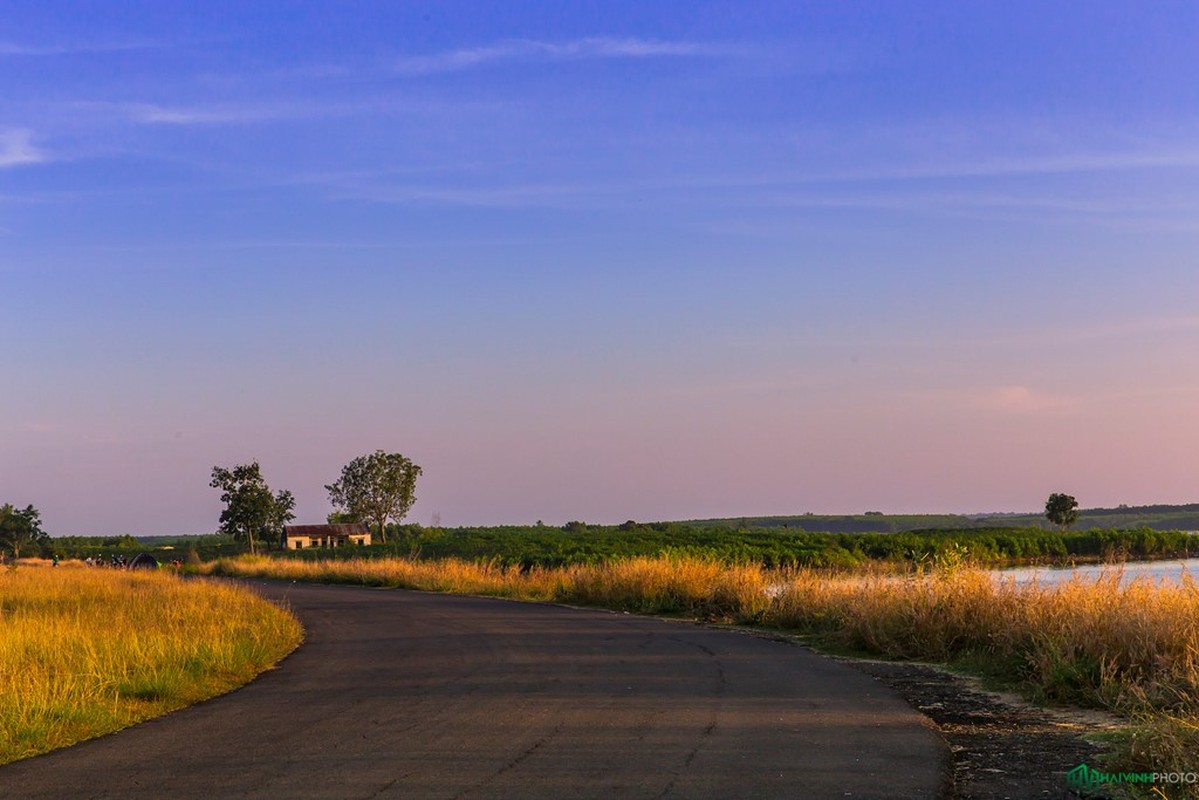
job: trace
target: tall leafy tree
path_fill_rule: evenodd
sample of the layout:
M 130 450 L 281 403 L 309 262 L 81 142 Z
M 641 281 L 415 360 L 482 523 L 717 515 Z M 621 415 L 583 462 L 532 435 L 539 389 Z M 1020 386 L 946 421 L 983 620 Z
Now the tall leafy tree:
M 331 503 L 341 518 L 370 523 L 378 527 L 380 540 L 385 542 L 387 521 L 399 523 L 415 501 L 415 486 L 417 477 L 421 474 L 421 468 L 403 455 L 378 450 L 371 454 L 358 457 L 343 467 L 340 478 L 334 483 L 326 486 Z
M 40 512 L 30 504 L 23 510 L 15 508 L 11 503 L 0 506 L 0 547 L 11 551 L 15 559 L 19 558 L 22 550 L 28 545 L 46 543 L 50 537 L 41 527 Z
M 262 476 L 259 464 L 255 461 L 247 465 L 238 465 L 230 469 L 214 466 L 210 486 L 222 490 L 221 500 L 226 506 L 220 517 L 220 531 L 236 539 L 246 541 L 252 554 L 257 553 L 257 541 L 279 539 L 284 525 L 294 517 L 294 498 L 290 491 L 282 490 L 273 494 Z
M 1077 519 L 1079 514 L 1077 510 L 1078 502 L 1073 496 L 1061 493 L 1052 493 L 1047 500 L 1045 508 L 1046 516 L 1050 521 L 1064 531 L 1068 529 Z

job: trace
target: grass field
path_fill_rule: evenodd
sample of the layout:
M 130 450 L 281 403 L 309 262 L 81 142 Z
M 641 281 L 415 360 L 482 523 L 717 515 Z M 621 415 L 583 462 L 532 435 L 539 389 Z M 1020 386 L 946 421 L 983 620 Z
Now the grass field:
M 1104 708 L 1124 716 L 1132 724 L 1114 765 L 1129 770 L 1194 772 L 1199 745 L 1199 587 L 1191 579 L 1174 586 L 1119 581 L 1117 572 L 1093 582 L 1078 580 L 1052 586 L 999 581 L 987 572 L 961 567 L 900 576 L 888 573 L 835 574 L 811 569 L 774 570 L 694 558 L 637 558 L 557 568 L 517 569 L 489 563 L 392 559 L 312 561 L 258 557 L 220 560 L 204 567 L 215 574 L 376 585 L 593 605 L 630 612 L 675 614 L 746 625 L 768 626 L 807 636 L 819 644 L 856 653 L 963 665 L 1047 702 Z
M 214 582 L 182 579 L 166 572 L 90 569 L 68 562 L 59 568 L 25 563 L 0 570 L 0 765 L 106 733 L 231 690 L 275 664 L 301 642 L 302 630 L 292 615 L 241 588 Z

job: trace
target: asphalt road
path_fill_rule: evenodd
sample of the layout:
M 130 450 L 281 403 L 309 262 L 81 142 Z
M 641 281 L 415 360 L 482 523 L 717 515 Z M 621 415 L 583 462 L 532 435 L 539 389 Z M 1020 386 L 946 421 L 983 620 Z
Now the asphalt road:
M 444 595 L 348 587 L 259 585 L 271 597 L 285 596 L 307 628 L 307 642 L 277 668 L 231 694 L 90 742 L 0 768 L 0 797 L 8 798 L 682 798 L 938 797 L 943 789 L 949 759 L 945 744 L 923 717 L 866 675 L 793 645 L 730 631 L 604 612 Z

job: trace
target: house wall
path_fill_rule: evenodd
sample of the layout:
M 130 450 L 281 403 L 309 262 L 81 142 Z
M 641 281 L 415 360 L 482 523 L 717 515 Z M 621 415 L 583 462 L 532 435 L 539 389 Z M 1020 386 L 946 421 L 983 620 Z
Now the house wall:
M 312 548 L 324 548 L 350 545 L 367 546 L 371 545 L 371 537 L 369 533 L 364 535 L 344 537 L 327 537 L 289 536 L 286 540 L 286 549 L 293 550 Z

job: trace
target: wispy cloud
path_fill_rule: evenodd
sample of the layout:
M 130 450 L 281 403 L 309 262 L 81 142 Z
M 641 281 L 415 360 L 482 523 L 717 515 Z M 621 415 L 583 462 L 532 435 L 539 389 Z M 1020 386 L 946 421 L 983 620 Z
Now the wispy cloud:
M 1131 152 L 1087 153 L 990 159 L 966 162 L 954 162 L 876 171 L 849 172 L 822 177 L 814 175 L 809 180 L 876 181 L 950 178 L 961 178 L 1064 174 L 1152 169 L 1199 167 L 1199 151 L 1193 149 L 1157 152 Z
M 25 128 L 5 131 L 0 131 L 0 169 L 24 165 L 40 163 L 48 160 L 44 151 L 33 145 L 33 133 Z
M 310 116 L 312 110 L 271 104 L 261 105 L 240 105 L 201 107 L 169 107 L 146 104 L 129 105 L 126 110 L 133 121 L 145 124 L 172 125 L 215 125 L 248 124 Z
M 465 187 L 405 186 L 344 186 L 333 190 L 332 199 L 346 199 L 398 205 L 434 205 L 494 208 L 559 207 L 576 204 L 601 189 L 585 185 L 548 185 L 514 185 Z
M 453 103 L 399 96 L 383 95 L 353 100 L 312 99 L 302 98 L 255 100 L 216 103 L 166 104 L 139 102 L 78 101 L 68 104 L 72 110 L 88 112 L 93 118 L 99 117 L 114 121 L 156 126 L 233 126 L 349 117 L 359 115 L 382 116 L 392 115 L 410 118 L 414 115 L 472 113 L 489 110 L 495 106 L 488 103 Z
M 787 192 L 779 191 L 746 193 L 743 204 L 783 208 L 838 210 L 870 210 L 943 215 L 982 219 L 1006 218 L 1027 219 L 1032 215 L 1051 215 L 1072 220 L 1136 227 L 1182 221 L 1194 224 L 1194 201 L 1187 197 L 1148 200 L 1136 197 L 1110 196 L 1094 199 L 1035 192 L 999 194 L 986 192 L 940 192 L 910 191 L 896 188 L 888 191 L 853 192 L 845 190 L 820 192 L 809 190 Z
M 70 104 L 72 108 L 115 119 L 146 125 L 177 126 L 216 126 L 249 125 L 281 121 L 346 116 L 362 111 L 365 106 L 345 103 L 283 102 L 257 102 L 185 105 L 163 105 L 151 103 L 117 103 L 102 101 L 78 101 Z M 366 110 L 375 110 L 378 106 L 369 106 Z
M 7 41 L 0 41 L 0 56 L 33 57 L 46 57 L 79 54 L 119 52 L 160 48 L 162 44 L 146 41 L 133 40 L 127 41 L 76 43 L 53 45 L 32 45 Z
M 29 433 L 40 434 L 56 433 L 62 430 L 63 426 L 59 423 L 46 421 L 29 421 L 18 426 L 18 429 Z
M 976 400 L 983 408 L 1005 414 L 1019 414 L 1066 413 L 1076 409 L 1079 403 L 1073 398 L 1044 393 L 1026 386 L 1015 385 L 998 387 L 982 393 Z
M 1159 149 L 1151 150 L 1066 153 L 968 159 L 904 159 L 913 162 L 903 166 L 871 166 L 849 169 L 823 169 L 818 167 L 802 170 L 777 171 L 771 174 L 715 176 L 690 180 L 685 184 L 697 189 L 793 187 L 824 184 L 835 185 L 883 184 L 963 179 L 1082 174 L 1161 169 L 1199 169 L 1199 149 L 1163 146 Z
M 734 45 L 632 38 L 589 37 L 566 42 L 555 43 L 524 39 L 506 40 L 492 45 L 448 51 L 429 55 L 403 57 L 394 64 L 394 69 L 401 74 L 416 75 L 462 71 L 494 63 L 505 63 L 677 57 L 718 57 L 744 54 L 744 49 Z

